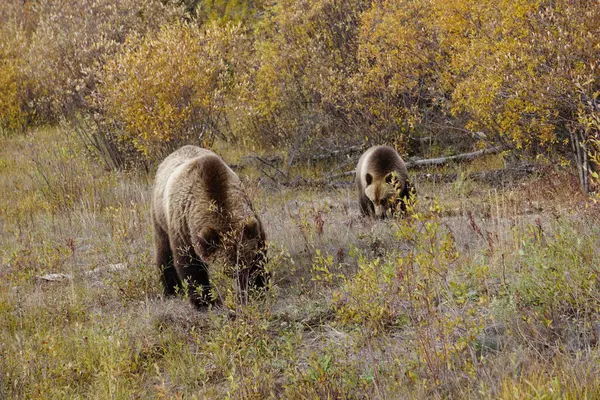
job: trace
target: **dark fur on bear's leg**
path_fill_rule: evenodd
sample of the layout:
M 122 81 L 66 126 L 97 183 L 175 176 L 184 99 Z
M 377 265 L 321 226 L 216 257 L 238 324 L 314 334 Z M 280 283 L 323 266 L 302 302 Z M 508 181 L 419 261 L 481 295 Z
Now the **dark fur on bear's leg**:
M 178 277 L 181 282 L 186 281 L 188 284 L 188 296 L 193 304 L 198 308 L 203 308 L 211 304 L 209 278 L 207 268 L 207 264 L 202 261 L 191 248 L 183 254 L 177 256 L 175 263 Z
M 359 198 L 359 205 L 361 212 L 363 216 L 367 216 L 374 215 L 375 213 L 374 207 L 372 203 L 366 195 L 360 193 Z
M 155 237 L 154 237 L 156 256 L 156 264 L 159 269 L 165 296 L 171 296 L 175 295 L 177 290 L 181 285 L 181 283 L 174 267 L 174 263 L 173 256 L 167 234 L 155 224 Z
M 271 275 L 270 273 L 266 272 L 261 268 L 255 268 L 253 269 L 248 269 L 240 271 L 237 276 L 240 292 L 240 298 L 241 302 L 245 304 L 247 302 L 249 294 L 249 288 L 260 293 L 264 292 L 267 288 L 268 283 Z
M 271 274 L 269 273 L 264 272 L 256 274 L 251 284 L 253 288 L 258 289 L 262 289 L 266 288 L 271 278 Z
M 181 287 L 181 283 L 175 269 L 173 265 L 172 265 L 163 269 L 162 277 L 162 281 L 164 289 L 165 296 L 174 296 Z
M 407 180 L 399 196 L 400 209 L 404 214 L 407 210 L 407 205 L 410 199 L 411 194 L 412 196 L 416 195 L 416 192 L 410 181 Z
M 271 277 L 271 272 L 266 271 L 264 267 L 268 262 L 266 255 L 266 250 L 262 250 L 256 257 L 252 266 L 249 270 L 248 278 L 249 282 L 249 286 L 255 289 L 266 289 Z

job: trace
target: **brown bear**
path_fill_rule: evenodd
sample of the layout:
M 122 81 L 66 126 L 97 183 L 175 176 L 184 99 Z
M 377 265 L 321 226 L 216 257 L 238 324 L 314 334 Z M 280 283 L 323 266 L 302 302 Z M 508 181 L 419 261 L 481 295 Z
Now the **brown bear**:
M 408 172 L 402 159 L 394 148 L 387 146 L 373 146 L 363 153 L 358 162 L 355 172 L 356 176 L 355 180 L 358 193 L 359 206 L 363 215 L 368 216 L 374 215 L 379 218 L 385 218 L 389 210 L 395 211 L 399 206 L 404 213 L 410 194 L 415 192 L 408 178 Z
M 250 283 L 257 287 L 264 287 L 267 277 L 263 269 L 266 236 L 262 225 L 241 185 L 240 179 L 226 164 L 222 159 L 210 150 L 188 145 L 177 150 L 164 159 L 157 170 L 151 207 L 154 235 L 155 261 L 161 272 L 165 295 L 173 295 L 183 282 L 187 280 L 191 302 L 199 308 L 210 303 L 209 264 L 220 262 L 227 266 L 230 271 L 238 271 L 239 286 L 243 294 Z

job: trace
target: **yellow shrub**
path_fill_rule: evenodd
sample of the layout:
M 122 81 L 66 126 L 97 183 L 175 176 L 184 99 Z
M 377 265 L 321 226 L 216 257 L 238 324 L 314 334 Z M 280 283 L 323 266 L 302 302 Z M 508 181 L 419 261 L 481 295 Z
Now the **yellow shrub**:
M 366 116 L 372 123 L 373 133 L 381 137 L 382 132 L 387 134 L 383 139 L 413 130 L 421 114 L 427 108 L 442 100 L 438 65 L 443 65 L 443 56 L 431 18 L 432 7 L 429 1 L 402 0 L 396 1 L 373 2 L 371 7 L 361 15 L 358 54 L 360 65 L 359 72 L 351 79 L 355 94 L 352 106 L 355 112 Z
M 339 137 L 346 146 L 351 132 L 350 125 L 342 116 L 350 94 L 350 79 L 356 67 L 356 41 L 359 16 L 365 2 L 360 0 L 342 2 L 330 0 L 306 1 L 285 0 L 274 4 L 257 27 L 255 66 L 256 72 L 253 76 L 253 91 L 247 99 L 247 110 L 248 127 L 265 142 L 272 144 L 280 143 L 308 145 L 314 141 L 325 139 L 334 140 Z M 337 136 L 334 132 L 345 134 Z
M 25 90 L 25 76 L 23 72 L 25 61 L 23 57 L 26 46 L 25 33 L 21 25 L 17 22 L 19 13 L 23 9 L 10 2 L 0 13 L 0 131 L 8 132 L 22 130 L 27 117 Z
M 9 132 L 22 129 L 26 118 L 26 114 L 24 107 L 23 89 L 21 84 L 22 78 L 21 71 L 18 60 L 7 58 L 0 56 L 0 130 Z
M 26 62 L 25 73 L 30 81 L 28 99 L 35 111 L 39 123 L 53 122 L 91 108 L 87 101 L 89 96 L 94 90 L 105 60 L 119 51 L 128 34 L 132 32 L 143 34 L 171 21 L 183 18 L 183 10 L 170 4 L 170 1 L 152 0 L 39 0 L 31 3 L 30 8 L 36 19 L 29 36 L 28 48 L 24 55 Z
M 101 105 L 110 117 L 124 124 L 123 140 L 134 144 L 139 151 L 146 154 L 162 147 L 165 143 L 191 140 L 210 141 L 215 134 L 223 134 L 222 126 L 226 126 L 226 107 L 231 87 L 235 80 L 236 65 L 244 59 L 243 48 L 245 37 L 239 25 L 211 26 L 203 33 L 191 25 L 176 24 L 162 27 L 157 33 L 144 37 L 134 36 L 128 39 L 124 50 L 106 64 L 99 90 Z

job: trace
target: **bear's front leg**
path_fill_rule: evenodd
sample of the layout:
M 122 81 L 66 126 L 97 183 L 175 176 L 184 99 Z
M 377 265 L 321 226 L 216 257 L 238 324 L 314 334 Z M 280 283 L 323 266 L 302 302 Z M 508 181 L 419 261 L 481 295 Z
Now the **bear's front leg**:
M 158 224 L 154 223 L 154 238 L 155 258 L 155 262 L 159 270 L 164 290 L 164 296 L 174 296 L 178 288 L 182 286 L 174 266 L 173 255 L 167 233 L 162 230 Z
M 180 280 L 187 282 L 188 288 L 188 295 L 192 303 L 198 308 L 203 308 L 207 306 L 211 303 L 210 298 L 210 287 L 207 264 L 198 257 L 192 248 L 178 249 L 175 259 L 175 267 Z
M 374 206 L 370 199 L 363 193 L 362 193 L 360 194 L 359 195 L 359 204 L 360 210 L 363 216 L 370 216 L 375 214 L 375 211 Z

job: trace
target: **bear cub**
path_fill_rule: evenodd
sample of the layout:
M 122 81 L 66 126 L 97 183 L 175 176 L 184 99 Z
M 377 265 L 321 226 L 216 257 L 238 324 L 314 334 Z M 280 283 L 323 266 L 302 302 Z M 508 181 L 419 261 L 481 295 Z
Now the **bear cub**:
M 210 304 L 209 265 L 219 262 L 225 265 L 230 274 L 237 273 L 240 290 L 245 296 L 249 284 L 259 288 L 265 286 L 267 277 L 264 270 L 266 236 L 261 222 L 243 189 L 239 178 L 218 155 L 209 150 L 189 145 L 177 150 L 164 159 L 157 170 L 151 207 L 154 236 L 155 261 L 160 270 L 165 295 L 174 295 L 183 282 L 187 280 L 189 297 L 193 304 L 199 308 Z
M 364 216 L 375 216 L 379 218 L 385 218 L 387 214 L 398 209 L 405 212 L 409 196 L 415 191 L 408 178 L 408 172 L 403 160 L 394 148 L 387 146 L 373 146 L 362 154 L 355 170 L 356 176 L 355 180 L 360 210 Z

